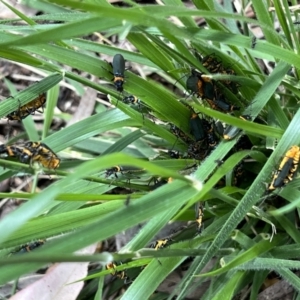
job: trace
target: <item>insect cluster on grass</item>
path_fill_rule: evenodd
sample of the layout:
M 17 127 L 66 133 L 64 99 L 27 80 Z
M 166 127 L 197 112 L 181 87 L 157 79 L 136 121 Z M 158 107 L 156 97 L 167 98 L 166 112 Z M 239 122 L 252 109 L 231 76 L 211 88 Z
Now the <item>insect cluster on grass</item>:
M 195 69 L 192 69 L 186 80 L 186 88 L 191 94 L 201 98 L 210 108 L 222 112 L 237 115 L 238 118 L 246 122 L 252 122 L 253 117 L 249 114 L 239 112 L 242 108 L 236 103 L 232 103 L 227 96 L 226 90 L 237 96 L 239 89 L 239 84 L 233 78 L 236 74 L 232 67 L 226 65 L 213 54 L 202 57 L 198 54 L 196 56 L 208 73 L 226 75 L 225 79 L 215 80 L 210 76 Z M 170 131 L 176 136 L 177 140 L 182 142 L 187 145 L 187 150 L 184 154 L 177 150 L 171 149 L 167 151 L 171 159 L 194 159 L 197 161 L 202 161 L 208 157 L 222 139 L 226 141 L 230 141 L 239 136 L 242 130 L 237 127 L 229 125 L 224 128 L 222 124 L 206 116 L 196 112 L 194 108 L 185 102 L 184 104 L 188 107 L 190 112 L 189 127 L 189 132 L 184 131 L 174 124 L 170 124 Z M 125 65 L 125 61 L 121 54 L 114 55 L 113 64 L 114 85 L 118 91 L 123 92 L 125 88 L 124 79 Z M 245 163 L 242 159 L 235 167 L 232 171 L 232 178 L 231 185 L 236 186 L 240 185 L 246 178 Z M 294 162 L 293 168 L 289 169 L 288 175 L 281 179 L 283 170 L 286 173 L 287 166 L 279 173 L 269 186 L 268 190 L 272 190 L 290 181 L 297 169 Z M 225 158 L 238 151 L 252 149 L 252 144 L 246 135 L 242 135 L 233 148 Z M 106 170 L 106 176 L 114 175 L 118 179 L 118 173 L 123 175 L 131 172 L 129 171 L 124 172 L 126 167 L 120 166 L 116 166 Z M 141 105 L 141 101 L 137 96 L 130 95 L 122 98 L 123 103 L 137 105 Z M 201 232 L 203 221 L 203 205 L 197 211 L 196 220 L 198 227 L 197 232 Z M 150 189 L 153 190 L 167 183 L 166 179 L 163 178 L 154 182 Z M 225 177 L 218 182 L 217 187 L 225 186 Z M 287 160 L 286 165 L 291 161 Z

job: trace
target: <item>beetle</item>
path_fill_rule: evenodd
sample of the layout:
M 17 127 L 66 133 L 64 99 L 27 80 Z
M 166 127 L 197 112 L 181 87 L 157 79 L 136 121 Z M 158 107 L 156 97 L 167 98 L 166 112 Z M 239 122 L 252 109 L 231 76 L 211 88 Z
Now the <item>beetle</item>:
M 173 178 L 171 177 L 167 178 L 160 178 L 160 179 L 159 181 L 156 177 L 154 180 L 154 184 L 151 187 L 151 191 L 152 191 L 164 185 L 172 182 L 173 180 Z M 151 182 L 150 180 L 149 184 Z
M 231 140 L 237 136 L 241 131 L 242 130 L 237 127 L 233 126 L 228 126 L 225 130 L 223 136 L 224 139 L 227 140 Z M 242 120 L 246 121 L 251 121 L 252 117 L 249 115 L 243 115 L 239 117 Z
M 170 124 L 170 131 L 178 138 L 182 139 L 184 142 L 189 143 L 193 140 L 192 139 L 180 129 L 175 125 L 174 124 Z
M 126 281 L 127 276 L 125 270 L 119 271 L 116 270 L 117 266 L 114 262 L 109 262 L 111 263 L 106 264 L 106 266 L 105 266 L 107 270 L 112 270 L 111 275 L 114 276 L 118 277 L 120 279 L 125 279 Z
M 292 146 L 286 153 L 280 164 L 278 169 L 275 173 L 270 184 L 269 185 L 267 189 L 268 192 L 271 192 L 277 188 L 282 187 L 291 181 L 292 181 L 293 177 L 294 177 L 298 167 L 300 155 L 300 148 L 297 146 Z
M 214 84 L 212 80 L 207 76 L 201 73 L 200 73 L 193 69 L 191 72 L 191 75 L 187 78 L 186 85 L 187 90 L 191 91 L 193 95 L 194 94 L 195 94 L 199 97 L 206 99 L 214 99 Z
M 125 61 L 124 57 L 120 54 L 115 54 L 117 55 L 114 55 L 112 63 L 110 64 L 112 67 L 112 72 L 103 67 L 102 68 L 106 70 L 111 74 L 114 76 L 112 80 L 113 80 L 115 86 L 118 92 L 123 92 L 124 77 L 125 67 Z
M 221 96 L 223 95 L 218 95 L 220 96 L 213 100 L 205 98 L 207 99 L 205 99 L 212 109 L 217 110 L 223 112 L 231 112 L 236 110 L 240 110 L 240 107 L 227 103 L 225 99 Z
M 131 166 L 120 166 L 118 165 L 111 168 L 105 170 L 105 176 L 106 178 L 112 175 L 114 175 L 117 179 L 118 177 L 117 173 L 121 173 L 122 175 L 127 174 L 131 174 L 139 172 L 143 172 L 144 169 Z
M 196 141 L 196 142 L 201 141 L 203 141 L 206 137 L 206 133 L 204 129 L 202 121 L 196 113 L 192 113 L 192 115 L 190 119 L 190 131 L 191 133 L 194 137 Z
M 152 109 L 151 108 L 140 100 L 139 98 L 133 95 L 131 95 L 124 97 L 122 100 L 123 103 L 127 105 L 131 105 L 137 107 L 139 112 L 142 114 L 143 119 L 144 121 L 144 112 L 150 112 L 148 111 Z
M 5 154 L 5 156 L 16 157 L 20 157 L 23 153 L 24 151 L 22 147 L 18 145 L 7 145 L 4 144 L 0 145 L 0 154 Z
M 204 214 L 203 211 L 203 207 L 202 203 L 198 203 L 195 205 L 196 217 L 197 229 L 197 233 L 200 234 L 203 228 L 203 218 Z
M 235 167 L 233 173 L 233 183 L 232 181 L 233 186 L 238 186 L 240 183 L 241 179 L 243 179 L 244 173 L 244 163 L 242 159 Z
M 124 58 L 121 54 L 117 54 L 113 57 L 112 68 L 113 66 L 113 71 L 114 79 L 113 77 L 114 84 L 117 90 L 117 91 L 122 92 L 123 90 L 124 78 L 125 66 L 125 62 Z
M 155 249 L 153 250 L 157 250 L 166 246 L 171 240 L 170 238 L 166 238 L 162 239 L 156 240 L 153 244 L 152 243 L 150 247 L 153 248 Z
M 179 151 L 170 150 L 169 149 L 168 154 L 170 157 L 170 158 L 174 159 L 178 159 L 182 157 L 181 156 L 179 152 Z
M 215 135 L 214 124 L 209 122 L 208 120 L 204 119 L 202 119 L 202 123 L 206 134 L 206 137 L 208 145 L 211 149 L 214 149 L 219 141 L 219 140 L 216 134 Z
M 33 142 L 29 141 L 24 144 L 24 149 L 26 149 L 33 154 L 32 155 L 30 158 L 30 163 L 32 163 L 36 161 L 45 167 L 49 168 L 50 169 L 55 169 L 59 166 L 60 162 L 60 158 L 58 158 L 56 154 L 45 144 L 40 142 Z M 26 162 L 27 161 L 27 157 L 26 152 L 24 157 L 21 156 L 21 160 L 22 162 Z
M 196 160 L 202 160 L 207 157 L 207 156 L 210 152 L 211 149 L 209 147 L 208 148 L 206 143 L 203 143 L 203 141 L 198 141 L 200 142 L 194 142 L 190 143 L 190 144 L 187 151 L 188 157 L 192 158 Z
M 135 96 L 134 95 L 131 95 L 124 97 L 122 100 L 123 103 L 128 104 L 141 105 L 141 100 Z
M 223 65 L 221 61 L 217 60 L 216 56 L 213 53 L 202 58 L 201 62 L 204 67 L 211 73 L 220 73 L 223 69 Z
M 120 166 L 114 166 L 114 167 L 107 169 L 106 169 L 105 173 L 105 177 L 108 177 L 114 174 L 114 175 L 117 179 L 118 177 L 117 173 L 121 172 L 119 173 L 123 174 L 123 168 Z
M 41 112 L 43 112 L 38 110 L 41 108 L 43 109 L 43 107 L 46 102 L 46 93 L 43 93 L 36 98 L 24 105 L 19 107 L 17 110 L 7 115 L 6 118 L 9 120 L 16 120 L 20 121 L 23 119 L 24 119 L 31 114 L 34 114 L 36 111 Z
M 21 246 L 21 248 L 15 252 L 12 252 L 16 254 L 21 254 L 25 253 L 30 252 L 44 244 L 45 244 L 45 240 L 39 240 L 29 243 L 26 244 Z
M 251 42 L 251 48 L 254 49 L 256 45 L 257 42 L 257 38 L 254 36 L 253 35 Z

